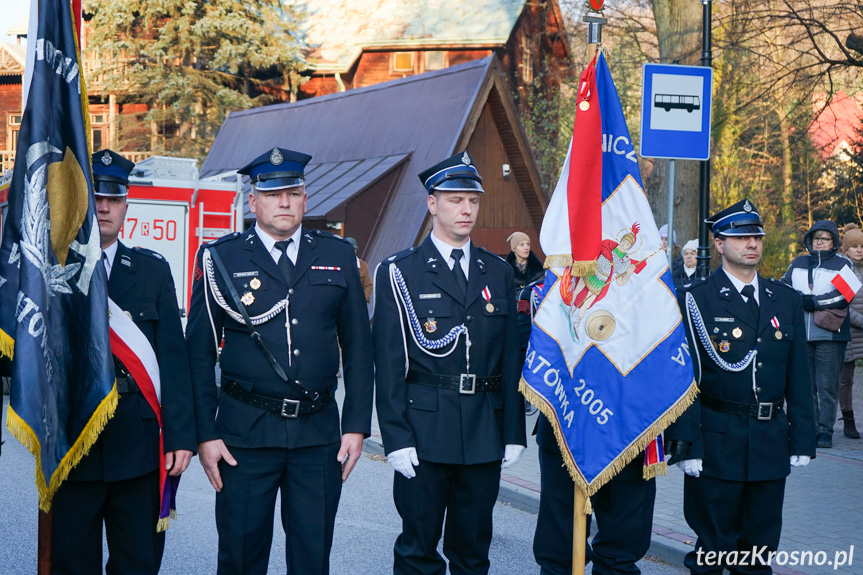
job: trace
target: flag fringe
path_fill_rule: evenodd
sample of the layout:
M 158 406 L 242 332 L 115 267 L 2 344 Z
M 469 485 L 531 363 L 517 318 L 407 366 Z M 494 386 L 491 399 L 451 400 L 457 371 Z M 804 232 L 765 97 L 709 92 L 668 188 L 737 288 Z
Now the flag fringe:
M 5 332 L 4 330 L 0 329 L 0 356 L 4 356 L 9 358 L 11 360 L 14 356 L 14 339 Z
M 158 533 L 166 531 L 169 528 L 171 520 L 177 520 L 178 516 L 175 509 L 171 509 L 168 516 L 163 518 L 158 519 L 156 532 Z
M 571 267 L 572 270 L 571 275 L 574 277 L 590 277 L 596 275 L 596 263 L 595 259 L 590 261 L 573 261 Z
M 546 257 L 544 264 L 544 268 L 557 268 L 568 267 L 572 265 L 573 261 L 571 255 L 551 255 Z
M 89 451 L 98 438 L 108 421 L 113 416 L 117 406 L 118 396 L 115 382 L 114 386 L 109 394 L 102 400 L 77 439 L 61 461 L 51 478 L 50 484 L 46 483 L 42 468 L 40 441 L 30 426 L 9 406 L 7 417 L 7 427 L 12 435 L 28 449 L 35 458 L 35 481 L 39 496 L 39 507 L 43 512 L 49 513 L 51 505 L 51 500 L 62 482 L 66 480 L 70 472 Z
M 694 379 L 687 390 L 673 407 L 668 410 L 660 419 L 656 421 L 646 430 L 624 451 L 589 484 L 578 469 L 567 447 L 554 410 L 541 395 L 532 390 L 523 377 L 519 381 L 519 390 L 530 403 L 538 408 L 552 425 L 559 448 L 568 471 L 575 484 L 586 495 L 585 514 L 590 513 L 590 497 L 609 481 L 636 457 L 666 428 L 688 409 L 698 394 L 698 388 Z M 655 469 L 649 473 L 654 477 L 659 470 Z M 665 464 L 663 462 L 662 467 L 664 471 Z
M 667 464 L 664 462 L 660 462 L 655 464 L 649 465 L 645 465 L 643 468 L 643 479 L 647 480 L 652 479 L 656 477 L 666 475 L 667 471 Z

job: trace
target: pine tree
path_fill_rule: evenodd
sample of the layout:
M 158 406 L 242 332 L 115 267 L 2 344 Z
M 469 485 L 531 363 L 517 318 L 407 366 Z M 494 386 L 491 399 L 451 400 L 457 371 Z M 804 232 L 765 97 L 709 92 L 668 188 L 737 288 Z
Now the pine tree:
M 84 8 L 93 32 L 89 48 L 100 55 L 102 66 L 95 72 L 104 92 L 118 94 L 118 103 L 142 107 L 140 114 L 122 116 L 120 146 L 149 149 L 154 153 L 204 158 L 228 112 L 286 99 L 298 91 L 303 67 L 301 55 L 302 45 L 298 39 L 299 18 L 297 12 L 282 0 L 248 1 L 232 0 L 89 0 Z

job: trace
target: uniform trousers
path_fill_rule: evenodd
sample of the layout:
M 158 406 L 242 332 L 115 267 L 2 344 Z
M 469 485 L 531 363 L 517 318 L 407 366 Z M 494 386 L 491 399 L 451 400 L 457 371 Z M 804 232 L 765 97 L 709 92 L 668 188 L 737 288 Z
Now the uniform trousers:
M 217 574 L 222 575 L 247 575 L 266 574 L 273 537 L 273 521 L 277 494 L 281 493 L 281 518 L 286 537 L 286 561 L 289 575 L 315 575 L 328 573 L 335 519 L 341 492 L 341 466 L 337 459 L 339 443 L 329 445 L 291 449 L 283 448 L 242 448 L 227 446 L 237 462 L 235 468 L 220 460 L 219 468 L 224 488 L 216 494 L 216 523 L 219 537 Z
M 684 563 L 693 575 L 722 575 L 723 567 L 733 574 L 748 575 L 759 575 L 772 573 L 772 568 L 751 555 L 753 549 L 760 550 L 766 548 L 760 555 L 766 562 L 768 552 L 776 551 L 780 540 L 785 483 L 785 478 L 776 480 L 750 482 L 725 480 L 707 476 L 693 477 L 687 475 L 684 480 L 684 514 L 688 524 L 698 537 L 694 551 L 687 553 Z M 717 566 L 718 558 L 711 560 L 705 555 L 708 551 L 725 552 L 724 558 L 728 558 L 727 552 L 750 552 L 745 561 L 742 553 L 731 556 L 731 561 L 724 560 Z
M 635 565 L 646 553 L 650 545 L 653 513 L 656 491 L 655 480 L 643 480 L 643 459 L 639 455 L 590 499 L 599 530 L 591 543 L 586 548 L 586 562 L 593 562 L 593 575 L 637 575 L 641 570 Z M 541 487 L 540 506 L 533 547 L 535 558 L 541 569 L 541 575 L 568 575 L 572 573 L 574 485 L 559 453 L 540 449 Z M 590 517 L 586 518 L 589 533 Z
M 159 509 L 158 470 L 143 476 L 115 482 L 93 481 L 67 481 L 60 486 L 53 500 L 53 575 L 94 575 L 102 572 L 103 531 L 102 526 L 104 522 L 109 555 L 105 570 L 108 575 L 155 575 L 159 571 L 165 543 L 165 533 L 156 533 Z
M 446 571 L 446 563 L 437 551 L 445 516 L 446 524 L 443 534 L 443 552 L 449 562 L 450 573 L 454 575 L 487 574 L 490 566 L 488 557 L 492 536 L 492 516 L 500 485 L 500 461 L 474 465 L 441 464 L 420 460 L 415 477 L 408 479 L 396 472 L 394 476 L 394 501 L 402 522 L 402 532 L 394 544 L 394 573 L 400 575 L 443 575 Z

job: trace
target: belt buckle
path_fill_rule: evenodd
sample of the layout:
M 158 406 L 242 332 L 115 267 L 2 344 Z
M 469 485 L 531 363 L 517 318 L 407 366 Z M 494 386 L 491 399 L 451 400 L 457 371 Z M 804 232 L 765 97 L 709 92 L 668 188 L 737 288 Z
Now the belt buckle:
M 757 417 L 756 415 L 757 420 L 765 421 L 772 419 L 772 415 L 774 404 L 767 402 L 762 402 L 758 404 Z M 766 414 L 764 413 L 766 409 Z
M 297 418 L 299 414 L 300 406 L 300 401 L 292 399 L 283 399 L 283 403 L 281 411 L 281 416 L 287 418 Z
M 476 388 L 476 374 L 471 374 L 461 373 L 460 375 L 459 386 L 459 394 L 475 394 Z

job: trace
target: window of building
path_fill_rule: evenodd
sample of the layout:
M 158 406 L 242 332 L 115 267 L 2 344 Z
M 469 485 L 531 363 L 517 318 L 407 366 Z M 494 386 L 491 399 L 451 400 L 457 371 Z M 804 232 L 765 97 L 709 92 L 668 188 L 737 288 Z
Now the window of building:
M 10 115 L 9 117 L 9 121 L 10 125 L 19 125 L 21 124 L 22 116 L 20 115 Z
M 100 114 L 95 114 L 91 115 L 91 124 L 102 124 L 105 122 L 104 117 L 104 115 Z
M 92 142 L 91 140 L 92 150 L 97 151 L 103 149 L 105 143 L 104 136 L 104 129 L 95 128 L 91 130 L 91 134 Z
M 393 55 L 393 72 L 413 72 L 413 52 L 395 52 Z
M 533 63 L 534 49 L 532 39 L 525 35 L 522 39 L 523 53 L 522 72 L 522 76 L 525 83 L 529 83 L 533 82 L 534 76 Z
M 9 141 L 10 145 L 10 151 L 17 151 L 17 145 L 19 133 L 19 129 L 12 129 L 10 132 L 10 137 Z
M 425 70 L 439 70 L 446 67 L 446 52 L 442 51 L 427 51 L 425 54 Z

